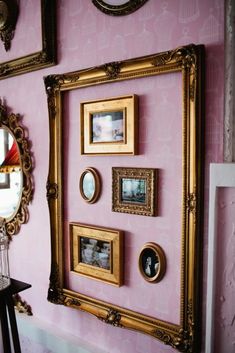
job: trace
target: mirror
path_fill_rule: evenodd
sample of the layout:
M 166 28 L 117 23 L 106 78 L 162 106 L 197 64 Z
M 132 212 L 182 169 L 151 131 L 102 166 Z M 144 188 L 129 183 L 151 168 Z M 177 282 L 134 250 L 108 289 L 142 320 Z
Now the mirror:
M 100 195 L 101 188 L 101 184 L 100 177 L 97 171 L 93 168 L 86 168 L 86 169 L 82 174 L 80 178 L 79 186 L 81 195 L 86 202 L 91 203 L 95 203 L 98 199 Z
M 24 130 L 19 124 L 19 115 L 11 114 L 7 115 L 7 109 L 0 99 L 0 217 L 5 218 L 6 224 L 6 231 L 9 237 L 19 232 L 20 225 L 28 220 L 28 213 L 27 206 L 32 197 L 32 178 L 31 174 L 32 164 L 31 156 L 29 150 L 29 144 Z
M 135 11 L 145 4 L 148 1 L 146 0 L 99 0 L 92 0 L 93 3 L 98 9 L 106 14 L 110 15 L 117 16 L 127 15 Z

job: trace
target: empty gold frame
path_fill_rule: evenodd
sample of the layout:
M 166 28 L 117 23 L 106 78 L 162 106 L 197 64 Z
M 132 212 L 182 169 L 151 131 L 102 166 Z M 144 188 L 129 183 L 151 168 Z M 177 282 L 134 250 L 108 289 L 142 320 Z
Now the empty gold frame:
M 5 62 L 0 63 L 0 79 L 6 78 L 20 74 L 32 71 L 51 66 L 56 64 L 56 0 L 41 0 L 41 36 L 42 48 L 40 51 L 33 53 Z
M 22 224 L 28 222 L 28 205 L 32 198 L 33 191 L 32 180 L 32 161 L 29 144 L 25 129 L 20 124 L 20 118 L 19 114 L 8 113 L 7 108 L 0 99 L 0 138 L 6 142 L 6 135 L 7 137 L 7 145 L 5 155 L 1 155 L 0 175 L 6 176 L 10 179 L 9 184 L 4 187 L 0 188 L 0 200 L 4 200 L 0 204 L 0 216 L 5 217 L 5 224 L 6 232 L 9 237 L 18 233 Z
M 51 223 L 51 233 L 52 255 L 50 283 L 48 294 L 48 300 L 54 303 L 61 304 L 82 310 L 94 315 L 99 319 L 114 326 L 133 329 L 150 335 L 182 352 L 197 352 L 199 340 L 199 321 L 200 317 L 199 292 L 200 240 L 202 231 L 201 222 L 203 213 L 202 206 L 202 177 L 203 173 L 201 143 L 202 127 L 201 118 L 202 102 L 201 98 L 203 46 L 190 45 L 170 51 L 124 61 L 105 64 L 97 67 L 64 74 L 52 75 L 45 77 L 45 85 L 47 94 L 50 126 L 50 162 L 47 189 L 47 193 Z M 180 278 L 180 317 L 179 324 L 164 321 L 156 317 L 151 317 L 117 305 L 113 303 L 103 301 L 87 295 L 70 289 L 66 285 L 64 269 L 64 234 L 65 216 L 63 212 L 64 208 L 63 171 L 64 160 L 67 156 L 63 156 L 62 133 L 65 120 L 62 115 L 63 109 L 63 92 L 103 84 L 108 84 L 113 87 L 115 83 L 126 80 L 146 78 L 174 72 L 181 72 L 183 89 L 182 96 L 182 191 L 181 214 L 181 260 L 179 265 L 181 269 Z

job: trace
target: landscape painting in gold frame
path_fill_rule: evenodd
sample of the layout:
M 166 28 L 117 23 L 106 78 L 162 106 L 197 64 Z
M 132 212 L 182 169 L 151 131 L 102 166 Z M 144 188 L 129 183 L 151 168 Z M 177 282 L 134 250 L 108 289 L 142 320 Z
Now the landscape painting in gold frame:
M 201 258 L 203 210 L 203 153 L 202 149 L 203 133 L 203 108 L 204 46 L 191 44 L 172 50 L 132 59 L 104 64 L 100 66 L 68 73 L 50 75 L 44 78 L 47 96 L 50 128 L 50 160 L 47 187 L 47 195 L 49 207 L 51 227 L 51 265 L 50 282 L 48 292 L 48 300 L 53 303 L 63 305 L 90 313 L 102 321 L 115 327 L 120 327 L 135 330 L 149 335 L 176 349 L 181 352 L 192 352 L 196 353 L 200 351 L 200 323 L 202 315 L 200 310 Z M 181 171 L 182 199 L 179 203 L 181 214 L 179 221 L 181 225 L 181 254 L 178 266 L 179 268 L 180 296 L 177 309 L 180 314 L 179 323 L 165 321 L 158 317 L 152 316 L 112 303 L 112 297 L 108 301 L 97 299 L 95 295 L 86 295 L 81 291 L 72 290 L 66 281 L 65 264 L 65 239 L 66 215 L 64 214 L 66 193 L 64 189 L 63 176 L 63 167 L 68 156 L 63 153 L 63 132 L 68 120 L 63 116 L 64 94 L 76 89 L 81 90 L 103 84 L 107 85 L 107 90 L 115 88 L 115 83 L 133 79 L 133 88 L 139 79 L 158 76 L 176 72 L 180 74 L 182 83 L 179 87 L 182 97 L 181 131 L 177 131 L 177 136 L 181 136 L 182 153 L 181 158 Z M 166 246 L 164 251 L 168 253 Z
M 137 107 L 138 97 L 135 95 L 128 95 L 130 96 L 125 96 L 86 102 L 82 102 L 80 105 L 81 123 L 81 154 L 92 155 L 102 154 L 103 155 L 107 154 L 111 155 L 116 154 L 133 155 L 137 153 Z
M 156 210 L 155 190 L 156 188 L 156 169 L 151 168 L 112 167 L 112 211 L 117 212 L 127 213 L 148 216 L 155 216 Z
M 71 222 L 70 226 L 71 250 L 72 256 L 71 270 L 80 275 L 99 280 L 113 285 L 120 286 L 123 284 L 123 265 L 123 231 L 94 226 Z

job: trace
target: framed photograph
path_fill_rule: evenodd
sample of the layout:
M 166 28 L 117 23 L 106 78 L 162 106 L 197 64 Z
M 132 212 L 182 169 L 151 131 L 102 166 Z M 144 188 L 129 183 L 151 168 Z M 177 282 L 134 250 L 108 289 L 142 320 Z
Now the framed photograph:
M 145 280 L 152 283 L 155 282 L 159 282 L 163 277 L 165 273 L 166 269 L 166 264 L 165 255 L 161 247 L 158 245 L 154 243 L 146 243 L 143 247 L 140 252 L 139 259 L 139 269 L 141 274 Z
M 148 168 L 132 168 L 112 167 L 112 211 L 119 212 L 135 214 L 147 216 L 155 216 L 156 212 L 155 198 L 156 178 L 156 169 Z
M 122 268 L 123 256 L 122 252 L 123 244 L 123 232 L 119 230 L 93 226 L 77 223 L 70 223 L 71 251 L 72 256 L 71 259 L 71 270 L 81 275 L 108 283 L 113 285 L 120 286 L 123 284 L 123 273 Z
M 85 169 L 80 178 L 79 185 L 81 195 L 83 199 L 89 203 L 95 203 L 98 199 L 100 195 L 101 189 L 101 182 L 99 174 L 94 168 L 89 168 Z
M 94 155 L 101 154 L 106 155 L 121 154 L 132 155 L 137 154 L 137 95 L 131 95 L 129 96 L 125 96 L 87 102 L 83 102 L 80 104 L 81 124 L 81 154 L 90 154 Z

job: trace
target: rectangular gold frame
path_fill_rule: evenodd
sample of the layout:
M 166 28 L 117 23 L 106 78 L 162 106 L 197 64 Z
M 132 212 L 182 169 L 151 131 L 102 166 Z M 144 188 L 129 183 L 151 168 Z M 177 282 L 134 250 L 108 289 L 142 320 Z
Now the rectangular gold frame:
M 79 274 L 80 275 L 96 279 L 113 285 L 120 286 L 123 284 L 123 252 L 122 254 L 123 246 L 123 232 L 119 230 L 115 229 L 99 227 L 72 222 L 70 225 L 71 249 L 72 256 L 71 261 L 71 270 Z M 90 239 L 94 239 L 100 241 L 110 243 L 111 250 L 110 257 L 110 269 L 105 269 L 86 264 L 81 261 L 80 240 L 82 237 L 86 237 Z
M 132 168 L 112 167 L 112 210 L 116 212 L 120 212 L 148 216 L 155 216 L 156 205 L 155 204 L 155 198 L 156 176 L 156 170 L 149 168 Z M 122 200 L 122 186 L 121 186 L 123 178 L 140 179 L 144 179 L 146 182 L 146 194 L 144 203 L 134 202 L 127 202 Z
M 81 131 L 81 154 L 90 154 L 95 155 L 100 154 L 104 155 L 109 154 L 124 154 L 131 155 L 137 153 L 137 114 L 137 95 L 128 95 L 124 96 L 80 103 Z M 122 111 L 124 123 L 123 139 L 124 141 L 105 142 L 93 143 L 91 138 L 92 132 L 91 115 L 95 113 L 111 112 Z
M 0 63 L 0 79 L 3 79 L 28 72 L 51 66 L 56 64 L 56 4 L 56 0 L 41 0 L 41 16 L 42 38 L 42 50 L 34 53 L 29 54 L 25 56 L 14 59 L 6 62 Z
M 54 303 L 61 304 L 91 313 L 104 322 L 120 327 L 136 330 L 148 334 L 177 349 L 182 352 L 198 352 L 200 340 L 199 330 L 201 317 L 199 301 L 200 295 L 200 247 L 202 234 L 203 196 L 202 137 L 202 96 L 203 76 L 202 72 L 204 53 L 203 46 L 190 45 L 173 50 L 133 59 L 105 64 L 100 66 L 69 73 L 48 76 L 44 78 L 48 102 L 50 130 L 50 160 L 47 193 L 51 224 L 51 266 L 50 283 L 48 293 L 48 300 Z M 180 276 L 181 285 L 180 312 L 180 323 L 178 324 L 163 321 L 155 317 L 150 317 L 132 310 L 118 306 L 72 290 L 66 287 L 64 269 L 64 219 L 63 160 L 68 156 L 63 156 L 62 133 L 65 120 L 62 114 L 63 92 L 103 84 L 114 84 L 121 81 L 165 74 L 179 71 L 182 75 L 182 202 L 181 223 L 182 221 Z

